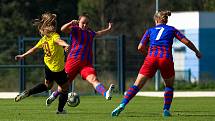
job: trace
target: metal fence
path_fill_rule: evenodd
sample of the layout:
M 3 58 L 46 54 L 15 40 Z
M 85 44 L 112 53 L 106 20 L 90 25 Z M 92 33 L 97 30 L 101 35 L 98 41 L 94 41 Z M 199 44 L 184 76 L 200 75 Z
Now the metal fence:
M 119 92 L 124 91 L 124 87 L 123 83 L 124 77 L 123 67 L 124 63 L 123 62 L 124 52 L 123 47 L 124 37 L 122 36 L 104 36 L 106 37 L 99 38 L 95 38 L 95 40 L 93 44 L 94 58 L 94 64 L 96 69 L 99 70 L 98 73 L 103 73 L 105 68 L 108 70 L 104 72 L 114 72 L 115 69 L 115 73 L 108 73 L 108 75 L 112 75 L 112 76 L 114 80 L 109 81 L 112 82 L 117 83 L 118 86 L 119 84 Z M 15 70 L 13 69 L 17 70 L 14 72 L 18 72 L 15 77 L 19 77 L 15 79 L 20 82 L 18 84 L 15 85 L 19 87 L 19 92 L 21 92 L 27 88 L 29 88 L 35 84 L 36 83 L 38 83 L 38 80 L 43 81 L 44 74 L 43 71 L 43 66 L 44 68 L 43 62 L 41 56 L 41 51 L 37 54 L 19 61 L 18 65 L 0 65 L 0 70 L 10 69 Z M 33 43 L 35 43 L 41 38 L 23 37 L 19 37 L 18 42 L 18 48 L 19 54 L 21 54 L 25 52 L 28 48 L 33 47 Z M 107 59 L 103 59 L 103 62 L 101 58 L 105 58 L 103 57 L 106 56 L 108 55 L 112 56 L 111 58 Z M 114 63 L 111 67 L 106 65 L 111 65 L 107 63 L 111 63 L 110 60 L 115 60 L 111 62 Z M 65 37 L 61 39 L 63 39 L 68 41 L 69 44 L 69 38 Z M 110 50 L 114 50 L 115 51 L 111 53 L 113 54 L 109 54 Z M 101 46 L 100 45 L 105 47 L 100 47 L 100 49 L 97 49 L 97 46 Z M 103 56 L 101 55 L 101 51 L 104 51 Z M 17 92 L 17 89 L 12 90 Z M 103 80 L 110 80 L 107 78 Z M 77 80 L 81 79 L 77 77 Z M 101 61 L 103 64 L 100 64 Z M 112 49 L 109 48 L 111 47 Z M 3 81 L 3 76 L 2 79 Z M 33 79 L 34 81 L 31 80 Z M 18 87 L 13 87 L 16 88 Z
M 104 84 L 107 87 L 111 83 L 116 83 L 116 92 L 123 93 L 135 80 L 139 69 L 144 59 L 145 58 L 136 52 L 136 47 L 137 41 L 132 41 L 128 38 L 122 35 L 120 36 L 107 36 L 99 38 L 95 38 L 93 47 L 94 55 L 94 65 L 97 71 L 98 77 Z M 37 53 L 32 56 L 30 56 L 23 60 L 19 61 L 17 65 L 0 65 L 0 73 L 2 74 L 7 71 L 7 76 L 3 74 L 0 78 L 4 84 L 1 86 L 0 84 L 1 91 L 18 91 L 20 92 L 26 89 L 31 87 L 40 81 L 44 81 L 44 75 L 43 64 L 42 51 Z M 19 54 L 24 53 L 28 49 L 32 47 L 40 39 L 38 38 L 19 37 L 18 44 L 18 48 Z M 91 92 L 89 93 L 94 93 L 94 89 L 88 84 L 83 81 L 78 80 L 82 80 L 79 75 L 75 80 L 75 86 L 73 85 L 78 91 L 85 94 Z M 184 80 L 190 83 L 191 70 L 182 70 L 180 71 L 176 70 L 176 80 Z M 65 37 L 61 39 L 63 39 L 69 42 L 69 38 Z M 154 90 L 156 88 L 153 86 Z M 154 77 L 153 83 L 155 79 Z

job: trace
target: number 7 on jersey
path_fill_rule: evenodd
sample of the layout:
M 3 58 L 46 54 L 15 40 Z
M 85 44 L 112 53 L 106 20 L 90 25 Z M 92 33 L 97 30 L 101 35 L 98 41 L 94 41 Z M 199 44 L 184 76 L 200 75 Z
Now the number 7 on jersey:
M 155 40 L 159 40 L 164 30 L 164 28 L 162 27 L 158 27 L 155 29 L 159 29 L 158 35 L 157 36 Z

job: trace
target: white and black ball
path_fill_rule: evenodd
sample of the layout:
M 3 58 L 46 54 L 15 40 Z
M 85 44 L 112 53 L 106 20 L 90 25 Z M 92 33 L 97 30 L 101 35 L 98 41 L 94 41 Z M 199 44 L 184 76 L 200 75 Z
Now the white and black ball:
M 79 105 L 80 103 L 80 99 L 79 95 L 75 92 L 71 92 L 67 94 L 69 95 L 68 96 L 67 105 L 71 107 L 75 107 Z

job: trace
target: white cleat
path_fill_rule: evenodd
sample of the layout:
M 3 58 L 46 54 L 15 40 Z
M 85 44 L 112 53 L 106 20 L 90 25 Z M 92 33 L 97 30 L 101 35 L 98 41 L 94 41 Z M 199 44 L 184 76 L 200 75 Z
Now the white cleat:
M 114 83 L 113 85 L 112 83 L 109 88 L 106 92 L 106 97 L 105 95 L 106 100 L 111 100 L 113 91 L 115 87 Z
M 46 102 L 46 106 L 50 106 L 51 104 L 56 98 L 54 95 L 54 92 L 53 92 L 50 97 L 47 98 Z
M 27 97 L 28 97 L 29 93 L 29 91 L 25 90 L 25 91 L 21 93 L 15 97 L 14 101 L 17 102 Z

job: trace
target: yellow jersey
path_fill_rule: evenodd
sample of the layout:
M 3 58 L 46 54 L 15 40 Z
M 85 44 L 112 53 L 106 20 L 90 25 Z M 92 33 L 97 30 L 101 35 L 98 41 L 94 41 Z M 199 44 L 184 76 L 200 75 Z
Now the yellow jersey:
M 46 35 L 42 37 L 36 45 L 37 48 L 43 48 L 44 52 L 44 61 L 45 63 L 51 71 L 55 72 L 59 72 L 63 70 L 64 69 L 65 59 L 64 51 L 63 47 L 56 44 L 55 41 L 59 39 L 60 39 L 60 38 L 59 34 L 54 32 L 55 33 L 50 33 L 47 37 Z

